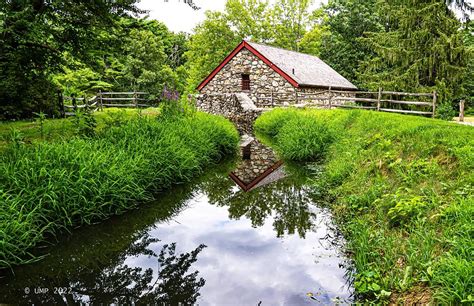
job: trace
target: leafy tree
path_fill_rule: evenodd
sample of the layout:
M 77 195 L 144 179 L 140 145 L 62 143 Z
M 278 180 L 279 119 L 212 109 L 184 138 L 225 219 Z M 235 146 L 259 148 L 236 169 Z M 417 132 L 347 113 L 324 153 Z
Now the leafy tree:
M 311 0 L 278 0 L 273 8 L 274 30 L 275 35 L 274 38 L 274 45 L 291 50 L 299 51 L 299 44 L 306 32 L 310 20 L 309 7 L 313 1 Z
M 106 28 L 112 21 L 121 16 L 139 12 L 135 5 L 136 0 L 99 1 L 92 2 L 84 0 L 75 1 L 69 0 L 47 1 L 42 0 L 28 1 L 11 1 L 3 0 L 0 5 L 0 73 L 2 77 L 0 81 L 0 113 L 2 118 L 31 116 L 33 110 L 50 110 L 55 100 L 55 87 L 49 77 L 51 73 L 58 71 L 63 63 L 63 52 L 67 51 L 81 59 L 90 54 L 85 51 L 91 48 L 91 44 L 95 39 L 95 32 L 97 28 Z
M 183 4 L 187 4 L 188 5 L 194 10 L 196 10 L 196 11 L 201 9 L 201 7 L 197 6 L 194 2 L 193 0 L 184 0 L 183 3 Z M 165 1 L 163 2 L 167 2 L 169 1 Z M 180 0 L 177 1 L 181 2 Z
M 64 61 L 71 63 L 67 66 L 63 67 L 63 72 L 52 76 L 52 80 L 57 88 L 61 88 L 64 95 L 71 96 L 83 96 L 90 91 L 95 91 L 113 88 L 112 84 L 106 82 L 100 81 L 100 74 L 94 70 L 89 66 L 75 59 L 66 52 L 64 55 Z
M 360 63 L 371 58 L 373 55 L 371 48 L 363 44 L 359 39 L 366 31 L 377 32 L 383 29 L 380 22 L 376 8 L 376 4 L 377 0 L 330 0 L 324 9 L 328 17 L 324 19 L 323 24 L 328 27 L 330 35 L 324 35 L 322 38 L 320 57 L 329 65 L 350 81 L 357 85 L 364 83 L 357 78 Z
M 234 32 L 231 28 L 225 14 L 218 12 L 212 12 L 208 11 L 204 22 L 198 25 L 194 30 L 195 34 L 191 36 L 188 45 L 188 50 L 185 54 L 188 61 L 187 67 L 189 76 L 187 90 L 192 93 L 199 84 L 231 51 L 241 40 Z
M 272 11 L 268 1 L 252 0 L 227 0 L 225 9 L 227 21 L 235 31 L 236 36 L 242 39 L 247 39 L 255 41 L 269 43 L 273 42 L 275 36 L 273 31 L 277 30 L 273 28 L 271 23 Z
M 467 51 L 464 45 L 462 32 L 460 31 L 461 25 L 444 0 L 424 0 L 420 1 L 392 0 L 385 2 L 379 1 L 379 13 L 385 16 L 386 31 L 368 33 L 363 42 L 376 53 L 375 57 L 366 61 L 362 67 L 362 76 L 367 87 L 374 89 L 379 86 L 389 89 L 405 91 L 428 91 L 436 88 L 440 93 L 441 102 L 450 102 L 462 93 L 462 83 L 466 71 Z
M 162 41 L 156 39 L 152 32 L 147 30 L 139 30 L 135 29 L 130 32 L 130 36 L 124 48 L 125 53 L 127 54 L 124 66 L 124 85 L 129 88 L 135 91 L 150 90 L 153 92 L 159 92 L 160 90 L 154 88 L 157 86 L 161 86 L 161 78 L 160 73 L 162 69 L 162 65 L 166 58 Z
M 327 36 L 331 35 L 329 26 L 327 25 L 328 17 L 327 13 L 322 9 L 318 9 L 312 12 L 309 18 L 310 22 L 310 30 L 305 33 L 299 44 L 299 51 L 305 53 L 320 56 L 323 48 L 323 43 Z
M 164 24 L 155 20 L 139 19 L 127 17 L 118 20 L 109 31 L 101 30 L 97 33 L 97 47 L 90 51 L 89 61 L 81 62 L 76 58 L 71 58 L 63 68 L 62 72 L 53 77 L 66 93 L 74 92 L 94 94 L 99 90 L 130 91 L 146 91 L 152 95 L 148 98 L 157 99 L 165 86 L 183 91 L 186 75 L 183 65 L 184 61 L 184 53 L 187 36 L 183 33 L 177 34 L 170 32 Z M 75 67 L 70 67 L 73 62 Z

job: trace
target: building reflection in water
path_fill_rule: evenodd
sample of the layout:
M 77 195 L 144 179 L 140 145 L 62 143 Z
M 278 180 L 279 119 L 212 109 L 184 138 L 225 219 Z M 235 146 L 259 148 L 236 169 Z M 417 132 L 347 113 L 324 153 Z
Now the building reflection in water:
M 286 177 L 282 167 L 283 161 L 279 160 L 273 150 L 252 137 L 245 135 L 242 139 L 240 146 L 242 159 L 235 170 L 230 173 L 230 177 L 243 191 L 247 192 L 270 183 Z

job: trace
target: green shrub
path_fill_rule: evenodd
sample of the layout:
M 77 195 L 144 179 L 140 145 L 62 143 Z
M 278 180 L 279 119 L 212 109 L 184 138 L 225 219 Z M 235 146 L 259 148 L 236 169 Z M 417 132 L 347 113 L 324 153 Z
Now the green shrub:
M 77 136 L 81 136 L 90 137 L 94 136 L 96 132 L 97 122 L 96 118 L 93 115 L 91 111 L 87 108 L 80 110 L 82 109 L 77 109 L 74 114 L 74 117 L 72 117 L 73 123 L 75 127 L 75 132 Z
M 390 220 L 394 225 L 405 224 L 411 222 L 415 218 L 419 217 L 425 212 L 428 205 L 425 198 L 421 196 L 414 196 L 412 197 L 405 197 L 393 200 L 392 202 L 393 206 L 389 209 L 387 215 Z
M 452 104 L 450 103 L 442 103 L 438 105 L 436 109 L 436 118 L 438 118 L 444 120 L 450 121 L 456 116 L 456 112 L 454 109 Z
M 28 252 L 48 236 L 55 235 L 64 230 L 101 220 L 115 214 L 120 214 L 141 202 L 153 199 L 156 192 L 168 187 L 172 184 L 186 181 L 201 171 L 204 166 L 218 160 L 225 154 L 235 152 L 239 138 L 236 130 L 230 122 L 220 117 L 198 113 L 191 117 L 170 118 L 159 121 L 153 118 L 145 117 L 130 120 L 117 127 L 106 128 L 94 138 L 76 138 L 66 141 L 27 146 L 16 143 L 8 148 L 0 157 L 0 267 L 24 263 L 36 258 Z

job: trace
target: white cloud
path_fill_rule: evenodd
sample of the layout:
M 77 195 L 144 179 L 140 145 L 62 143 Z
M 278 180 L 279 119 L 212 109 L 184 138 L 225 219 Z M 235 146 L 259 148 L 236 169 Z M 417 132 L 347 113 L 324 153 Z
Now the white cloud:
M 149 18 L 164 22 L 171 31 L 178 32 L 182 31 L 190 33 L 194 27 L 205 19 L 205 10 L 212 10 L 223 11 L 224 9 L 226 0 L 194 0 L 194 3 L 202 9 L 195 11 L 190 7 L 182 2 L 184 0 L 168 0 L 168 3 L 163 0 L 141 0 L 138 6 L 141 9 L 149 11 Z M 314 6 L 317 7 L 322 2 L 327 2 L 324 0 L 315 0 Z

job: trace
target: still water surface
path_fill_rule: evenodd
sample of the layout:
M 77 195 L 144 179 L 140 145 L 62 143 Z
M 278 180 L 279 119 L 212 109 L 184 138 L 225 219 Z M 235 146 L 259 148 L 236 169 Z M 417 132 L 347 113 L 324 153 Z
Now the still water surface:
M 265 180 L 247 193 L 229 177 L 229 163 L 219 169 L 211 171 L 194 183 L 176 187 L 160 196 L 158 201 L 144 205 L 139 209 L 99 224 L 78 229 L 54 246 L 43 251 L 49 254 L 44 260 L 34 264 L 17 268 L 0 279 L 0 303 L 37 304 L 124 303 L 128 304 L 163 303 L 175 305 L 179 302 L 204 305 L 325 305 L 350 303 L 352 290 L 348 284 L 348 261 L 340 251 L 343 241 L 334 229 L 329 212 L 319 207 L 301 169 L 282 166 L 275 178 Z

